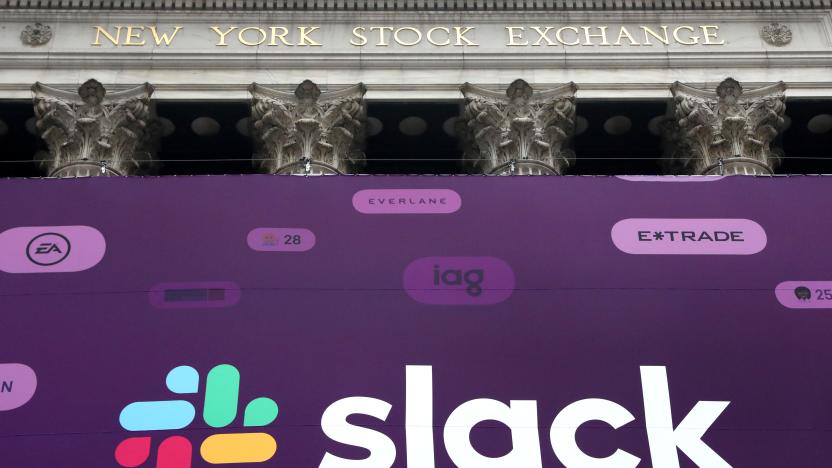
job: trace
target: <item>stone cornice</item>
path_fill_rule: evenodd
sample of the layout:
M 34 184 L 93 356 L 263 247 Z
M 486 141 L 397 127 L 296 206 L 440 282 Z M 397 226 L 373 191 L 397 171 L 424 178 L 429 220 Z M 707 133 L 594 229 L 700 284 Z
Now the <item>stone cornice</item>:
M 832 0 L 397 0 L 163 0 L 0 0 L 0 9 L 55 9 L 78 10 L 269 10 L 457 10 L 465 11 L 478 10 L 636 10 L 725 10 L 823 9 L 832 7 Z
M 72 90 L 86 78 L 97 78 L 114 92 L 147 81 L 155 86 L 154 100 L 248 100 L 247 86 L 253 81 L 271 83 L 287 93 L 306 78 L 320 84 L 323 92 L 361 82 L 368 86 L 366 100 L 460 100 L 459 85 L 467 80 L 487 88 L 504 89 L 512 79 L 521 77 L 540 90 L 574 80 L 580 87 L 579 99 L 669 99 L 668 85 L 678 80 L 701 88 L 713 88 L 728 75 L 737 77 L 749 90 L 781 79 L 789 84 L 788 98 L 832 97 L 832 9 L 758 10 L 731 11 L 609 10 L 559 12 L 481 10 L 451 13 L 436 11 L 293 11 L 289 12 L 245 11 L 8 9 L 0 11 L 3 21 L 0 30 L 0 99 L 28 99 L 32 82 L 43 81 Z M 600 47 L 596 46 L 506 47 L 506 25 L 518 25 L 609 25 L 611 31 L 622 25 L 637 29 L 639 25 L 719 25 L 723 46 Z M 478 47 L 431 47 L 427 44 L 411 47 L 357 47 L 349 42 L 354 25 L 389 25 L 421 27 L 462 25 L 476 27 Z M 238 26 L 262 24 L 320 26 L 321 47 L 217 47 L 208 26 L 219 23 Z M 159 25 L 169 29 L 178 24 L 186 28 L 173 47 L 91 47 L 93 24 L 113 27 L 130 23 Z M 788 25 L 795 34 L 789 45 L 775 46 L 761 38 L 761 28 L 774 22 Z M 38 22 L 50 26 L 54 37 L 42 46 L 25 45 L 20 34 L 27 26 Z

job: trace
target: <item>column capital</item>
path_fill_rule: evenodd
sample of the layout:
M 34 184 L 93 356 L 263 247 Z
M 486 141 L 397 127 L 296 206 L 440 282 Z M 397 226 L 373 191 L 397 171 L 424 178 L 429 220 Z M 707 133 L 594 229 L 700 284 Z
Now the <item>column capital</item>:
M 554 89 L 535 92 L 529 84 L 521 79 L 513 81 L 504 93 L 482 88 L 466 83 L 460 88 L 466 102 L 461 119 L 460 131 L 465 153 L 466 164 L 476 172 L 500 175 L 559 175 L 574 162 L 574 153 L 565 147 L 575 132 L 575 94 L 578 86 L 571 82 Z
M 781 82 L 745 92 L 740 83 L 728 77 L 714 91 L 696 88 L 677 82 L 671 86 L 674 108 L 674 119 L 678 127 L 677 142 L 687 150 L 678 152 L 673 156 L 681 159 L 680 165 L 686 173 L 709 175 L 722 174 L 772 175 L 780 159 L 776 151 L 772 150 L 771 144 L 784 124 L 786 83 Z
M 141 150 L 151 147 L 151 133 L 148 129 L 151 120 L 150 99 L 154 89 L 148 82 L 131 89 L 108 94 L 101 82 L 91 79 L 80 86 L 76 92 L 53 88 L 37 82 L 32 87 L 37 132 L 48 146 L 49 158 L 43 162 L 50 177 L 62 177 L 134 174 L 142 166 L 152 162 L 151 152 Z
M 362 83 L 332 92 L 322 93 L 319 87 L 310 80 L 304 80 L 293 93 L 283 92 L 254 83 L 249 88 L 252 98 L 251 110 L 253 134 L 258 155 L 256 165 L 269 173 L 315 175 L 350 173 L 363 166 L 366 160 L 361 148 L 363 142 L 366 117 L 366 104 L 363 98 L 367 88 Z

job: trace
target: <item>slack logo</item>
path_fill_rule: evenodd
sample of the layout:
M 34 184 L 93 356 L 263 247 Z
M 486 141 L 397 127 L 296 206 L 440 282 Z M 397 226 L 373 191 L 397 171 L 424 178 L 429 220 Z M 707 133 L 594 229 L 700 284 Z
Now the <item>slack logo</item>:
M 202 441 L 199 452 L 202 458 L 210 464 L 221 464 L 260 463 L 270 460 L 277 451 L 277 443 L 270 434 L 263 432 L 228 432 L 210 435 Z M 140 401 L 131 403 L 122 409 L 119 419 L 120 424 L 126 431 L 137 432 L 167 431 L 184 429 L 194 421 L 197 410 L 192 402 L 181 399 L 157 401 Z M 240 383 L 240 373 L 233 365 L 222 364 L 212 368 L 207 374 L 203 407 L 203 421 L 212 428 L 227 428 L 237 418 Z M 166 435 L 158 446 L 156 468 L 191 468 L 193 450 L 191 441 L 182 435 Z M 144 465 L 150 457 L 152 438 L 148 435 L 126 438 L 115 449 L 115 459 L 121 467 L 138 467 Z M 271 398 L 261 397 L 249 402 L 245 407 L 242 424 L 244 428 L 260 428 L 270 424 L 277 418 L 278 406 Z M 200 377 L 197 370 L 189 366 L 179 366 L 169 372 L 166 379 L 166 387 L 173 393 L 180 395 L 198 394 Z
M 730 401 L 698 401 L 676 426 L 670 397 L 667 370 L 664 366 L 640 366 L 644 414 L 642 422 L 627 408 L 611 400 L 596 398 L 581 399 L 565 406 L 557 414 L 541 413 L 537 400 L 511 400 L 507 402 L 484 397 L 463 402 L 448 414 L 443 425 L 435 419 L 433 371 L 430 365 L 406 366 L 403 404 L 405 415 L 405 456 L 398 455 L 395 442 L 375 424 L 369 427 L 357 425 L 350 421 L 356 415 L 365 415 L 386 423 L 394 404 L 371 396 L 351 396 L 332 403 L 323 413 L 320 423 L 324 434 L 337 443 L 364 448 L 371 455 L 361 460 L 343 458 L 327 451 L 318 468 L 368 467 L 389 468 L 405 459 L 407 468 L 433 468 L 437 466 L 435 441 L 441 436 L 445 450 L 457 468 L 542 468 L 544 456 L 550 452 L 544 444 L 549 445 L 557 458 L 566 468 L 635 468 L 642 465 L 642 459 L 620 448 L 602 458 L 584 451 L 576 435 L 584 424 L 609 426 L 611 431 L 633 429 L 637 424 L 645 429 L 653 468 L 680 468 L 679 450 L 697 466 L 703 468 L 731 468 L 730 464 L 701 439 L 729 405 Z M 471 430 L 484 421 L 499 421 L 511 431 L 512 449 L 507 453 L 496 458 L 480 453 L 471 442 Z M 548 437 L 543 440 L 539 432 L 542 427 L 547 427 Z
M 458 403 L 454 409 L 440 412 L 434 404 L 436 394 L 432 365 L 405 365 L 403 396 L 389 401 L 369 395 L 347 396 L 329 404 L 320 417 L 320 428 L 326 438 L 337 444 L 360 448 L 369 454 L 361 458 L 345 458 L 325 450 L 317 468 L 343 468 L 348 467 L 389 468 L 395 465 L 411 468 L 436 468 L 436 441 L 441 441 L 454 466 L 460 468 L 541 468 L 551 452 L 567 468 L 634 468 L 642 466 L 642 459 L 620 448 L 605 456 L 587 453 L 577 435 L 582 425 L 607 425 L 611 432 L 644 428 L 652 466 L 656 468 L 680 468 L 680 450 L 699 468 L 731 468 L 730 464 L 702 440 L 729 405 L 731 401 L 697 401 L 683 418 L 671 403 L 667 369 L 663 366 L 643 366 L 639 367 L 644 414 L 641 421 L 627 408 L 612 400 L 590 397 L 569 403 L 558 411 L 541 411 L 537 400 L 496 400 L 486 395 Z M 222 433 L 209 435 L 201 442 L 200 455 L 208 464 L 234 464 L 267 462 L 275 455 L 277 444 L 272 436 L 264 432 L 247 432 L 252 428 L 267 426 L 277 418 L 277 404 L 269 398 L 255 398 L 245 406 L 241 433 L 237 427 L 228 430 L 238 413 L 240 374 L 234 366 L 222 363 L 208 373 L 204 391 L 203 417 L 208 427 L 222 429 Z M 121 411 L 119 421 L 124 429 L 138 432 L 182 430 L 192 424 L 197 412 L 194 403 L 183 399 L 132 402 Z M 511 435 L 511 450 L 500 456 L 483 455 L 471 442 L 471 430 L 484 421 L 496 421 L 507 428 Z M 192 442 L 182 435 L 165 434 L 157 448 L 156 468 L 192 468 Z M 123 440 L 115 450 L 116 462 L 123 467 L 140 467 L 150 460 L 151 436 L 140 435 Z M 200 375 L 193 367 L 181 366 L 169 371 L 166 381 L 168 390 L 178 395 L 199 394 Z M 401 426 L 393 427 L 388 418 L 394 406 L 403 408 L 405 444 L 397 446 L 393 436 L 386 431 L 399 433 Z M 375 420 L 363 425 L 357 422 L 355 416 Z M 191 431 L 189 437 L 203 437 L 200 431 Z
M 447 257 L 425 257 L 414 260 L 406 268 L 403 275 L 403 286 L 409 296 L 420 303 L 442 305 L 484 305 L 500 303 L 512 295 L 515 285 L 514 272 L 505 261 L 495 257 L 482 256 L 462 257 L 449 256 Z

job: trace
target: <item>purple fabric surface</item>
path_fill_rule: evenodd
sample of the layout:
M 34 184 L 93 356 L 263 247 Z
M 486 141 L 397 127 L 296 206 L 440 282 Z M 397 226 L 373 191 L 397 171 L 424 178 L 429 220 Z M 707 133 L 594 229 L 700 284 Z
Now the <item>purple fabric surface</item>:
M 832 281 L 832 179 L 820 177 L 760 178 L 730 177 L 708 183 L 667 183 L 591 177 L 513 178 L 483 177 L 330 177 L 225 176 L 160 178 L 101 178 L 66 180 L 0 180 L 0 231 L 27 226 L 91 226 L 104 235 L 107 250 L 98 264 L 84 271 L 61 273 L 0 273 L 0 363 L 23 363 L 37 374 L 37 391 L 24 406 L 0 413 L 0 467 L 117 467 L 113 454 L 119 442 L 133 435 L 119 425 L 119 411 L 131 402 L 183 398 L 195 404 L 198 418 L 188 428 L 152 435 L 154 450 L 164 435 L 183 435 L 194 444 L 194 466 L 209 466 L 197 456 L 200 440 L 219 432 L 200 419 L 205 376 L 216 364 L 233 364 L 241 373 L 240 404 L 265 395 L 279 404 L 278 420 L 263 429 L 277 439 L 278 452 L 264 467 L 317 467 L 326 452 L 360 460 L 369 452 L 330 440 L 321 430 L 321 415 L 332 402 L 351 396 L 375 397 L 393 405 L 385 422 L 361 415 L 350 420 L 383 433 L 396 444 L 396 467 L 406 467 L 405 420 L 405 365 L 432 366 L 435 466 L 453 467 L 443 441 L 443 424 L 454 409 L 471 399 L 536 400 L 542 467 L 561 467 L 549 441 L 549 428 L 556 415 L 568 404 L 587 398 L 604 398 L 624 406 L 636 419 L 618 429 L 593 421 L 577 430 L 577 443 L 586 454 L 604 458 L 620 448 L 642 459 L 640 466 L 651 466 L 639 366 L 666 366 L 675 425 L 700 401 L 731 402 L 701 439 L 734 468 L 826 467 L 832 458 L 832 308 L 790 309 L 778 303 L 774 287 L 786 281 Z M 741 219 L 755 221 L 765 232 L 765 248 L 748 255 L 632 255 L 619 250 L 610 238 L 614 224 L 629 218 Z M 448 189 L 460 195 L 460 209 L 439 214 L 365 214 L 353 207 L 353 195 L 367 189 Z M 477 278 L 477 261 L 443 277 L 444 266 L 420 265 L 420 292 L 405 291 L 405 271 L 413 261 L 429 257 L 497 258 L 511 269 L 510 292 L 485 290 L 472 305 L 458 298 Z M 237 284 L 240 297 L 228 306 L 159 308 L 152 304 L 149 293 L 157 284 Z M 304 251 L 255 250 L 249 246 L 248 234 L 256 228 L 298 228 L 314 232 L 314 246 Z M 470 442 L 483 454 L 496 458 L 512 449 L 508 428 L 486 421 L 473 429 Z M 176 396 L 165 388 L 166 372 L 180 365 L 194 366 L 202 378 L 198 395 Z M 488 279 L 490 259 L 481 265 L 482 286 L 500 290 L 500 283 Z M 208 288 L 203 300 L 223 302 L 221 290 Z M 187 304 L 201 300 L 197 288 L 185 291 Z M 243 432 L 241 418 L 224 432 Z M 437 285 L 437 295 L 421 301 L 431 285 Z M 697 466 L 680 452 L 681 467 Z M 442 305 L 443 287 L 452 299 Z

